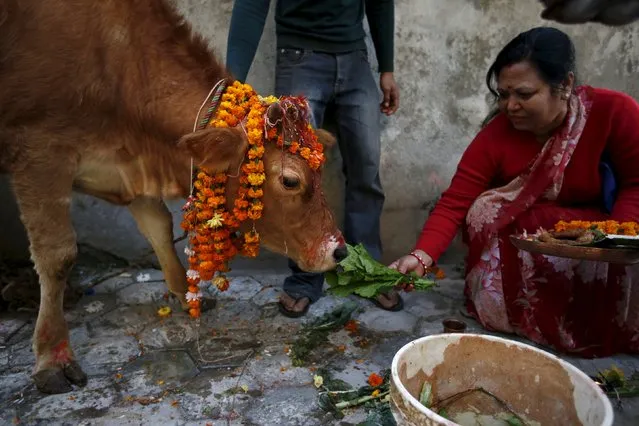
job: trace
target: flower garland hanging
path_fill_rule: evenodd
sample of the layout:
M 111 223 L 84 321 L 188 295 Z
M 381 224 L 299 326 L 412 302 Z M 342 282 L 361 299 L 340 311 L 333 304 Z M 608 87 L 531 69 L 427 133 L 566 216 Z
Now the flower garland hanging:
M 242 234 L 237 232 L 241 224 L 248 220 L 255 222 L 262 217 L 264 206 L 261 200 L 264 194 L 263 187 L 266 177 L 262 158 L 265 151 L 265 143 L 272 142 L 277 146 L 305 159 L 312 170 L 318 170 L 325 160 L 322 146 L 308 120 L 308 105 L 303 97 L 260 97 L 250 85 L 236 82 L 226 88 L 216 112 L 209 125 L 218 128 L 230 128 L 241 125 L 246 133 L 249 146 L 241 168 L 238 192 L 230 210 L 226 192 L 228 177 L 226 171 L 214 173 L 204 167 L 198 170 L 193 183 L 193 192 L 184 207 L 183 229 L 189 233 L 189 246 L 184 250 L 188 257 L 189 268 L 187 272 L 188 290 L 186 296 L 190 315 L 195 318 L 200 317 L 200 304 L 202 296 L 200 286 L 209 281 L 221 291 L 226 291 L 230 284 L 224 273 L 229 271 L 228 262 L 238 254 L 248 257 L 256 257 L 259 252 L 260 238 L 254 227 Z

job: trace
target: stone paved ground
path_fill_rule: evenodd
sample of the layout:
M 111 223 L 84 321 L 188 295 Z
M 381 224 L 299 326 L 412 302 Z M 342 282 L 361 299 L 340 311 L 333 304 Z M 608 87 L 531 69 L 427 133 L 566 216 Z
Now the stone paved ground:
M 203 315 L 199 328 L 171 301 L 166 301 L 166 291 L 161 272 L 154 270 L 142 270 L 118 275 L 87 289 L 79 303 L 66 314 L 77 356 L 89 378 L 88 386 L 63 395 L 43 395 L 36 391 L 29 378 L 33 355 L 29 345 L 35 317 L 30 314 L 6 314 L 0 318 L 0 424 L 95 425 L 355 425 L 367 418 L 364 409 L 355 409 L 339 421 L 318 407 L 312 368 L 292 366 L 286 350 L 302 324 L 345 303 L 344 299 L 325 297 L 311 307 L 308 318 L 303 320 L 288 319 L 278 314 L 275 303 L 284 274 L 251 272 L 251 276 L 234 275 L 230 290 L 217 296 L 217 307 Z M 327 367 L 335 376 L 355 386 L 364 386 L 369 374 L 389 367 L 394 353 L 403 345 L 414 338 L 441 332 L 441 319 L 458 315 L 462 302 L 462 280 L 449 268 L 448 277 L 432 292 L 405 294 L 406 308 L 400 313 L 391 313 L 378 309 L 368 301 L 352 299 L 361 306 L 354 317 L 360 322 L 361 336 L 354 337 L 344 330 L 331 334 L 329 341 L 321 350 L 316 367 Z M 616 363 L 628 374 L 639 368 L 639 358 L 619 355 L 613 359 L 586 360 L 568 359 L 588 374 Z M 639 399 L 623 399 L 623 410 L 616 409 L 616 425 L 639 425 Z M 168 304 L 174 308 L 172 316 L 163 320 L 156 315 L 157 308 Z M 476 323 L 466 319 L 470 332 L 483 332 Z M 369 345 L 361 345 L 362 337 L 369 341 Z

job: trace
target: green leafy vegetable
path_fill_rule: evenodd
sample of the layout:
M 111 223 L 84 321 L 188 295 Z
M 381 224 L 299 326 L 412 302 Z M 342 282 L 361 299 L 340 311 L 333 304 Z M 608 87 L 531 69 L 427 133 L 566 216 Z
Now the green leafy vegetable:
M 329 286 L 328 292 L 338 296 L 347 296 L 353 293 L 366 298 L 371 298 L 397 287 L 404 285 L 411 289 L 423 291 L 435 286 L 435 277 L 431 275 L 420 278 L 413 274 L 403 274 L 380 263 L 373 259 L 363 246 L 360 244 L 356 246 L 347 245 L 348 256 L 338 264 L 336 270 L 326 273 L 326 280 Z
M 426 408 L 430 408 L 432 404 L 432 386 L 429 382 L 424 382 L 424 383 L 421 390 L 419 399 L 420 403 L 426 407 Z
M 300 335 L 292 345 L 290 354 L 289 355 L 294 366 L 299 367 L 305 365 L 311 355 L 316 348 L 326 342 L 330 333 L 341 329 L 350 318 L 357 308 L 357 304 L 351 301 L 348 301 L 332 311 L 327 313 L 308 324 L 300 331 Z

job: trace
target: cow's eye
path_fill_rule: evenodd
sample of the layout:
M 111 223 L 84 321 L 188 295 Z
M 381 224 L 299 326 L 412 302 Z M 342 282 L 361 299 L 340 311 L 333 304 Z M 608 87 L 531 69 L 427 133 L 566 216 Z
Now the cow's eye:
M 299 178 L 292 176 L 282 176 L 282 183 L 285 188 L 290 190 L 298 188 L 300 184 L 300 182 Z

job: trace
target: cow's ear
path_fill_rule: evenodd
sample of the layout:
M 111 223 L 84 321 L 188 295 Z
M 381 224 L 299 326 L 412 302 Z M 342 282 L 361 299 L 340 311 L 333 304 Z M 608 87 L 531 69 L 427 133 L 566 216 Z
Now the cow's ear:
M 336 139 L 334 135 L 328 131 L 324 129 L 318 128 L 319 129 L 315 129 L 315 132 L 319 142 L 323 145 L 325 149 L 329 149 L 333 147 L 336 143 Z
M 204 167 L 211 171 L 224 171 L 236 163 L 243 157 L 247 144 L 239 131 L 235 129 L 225 128 L 208 128 L 210 129 L 199 130 L 184 136 L 178 141 L 178 147 L 187 151 L 194 160 L 194 164 L 199 167 Z

